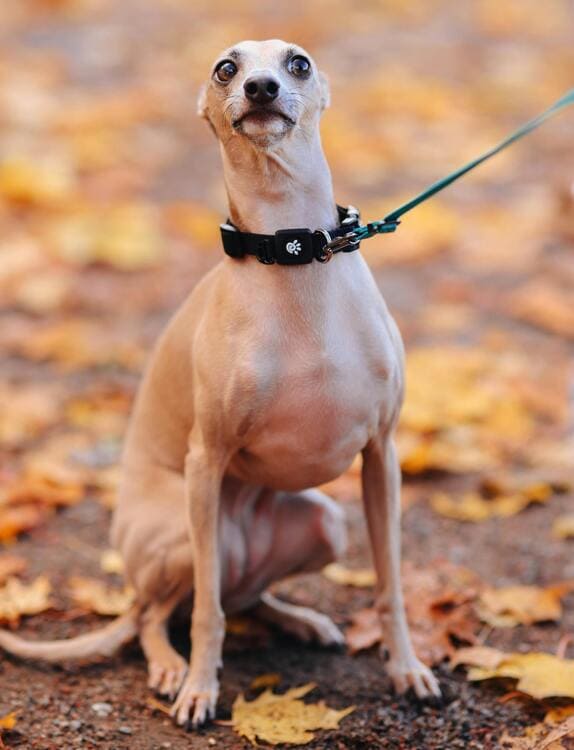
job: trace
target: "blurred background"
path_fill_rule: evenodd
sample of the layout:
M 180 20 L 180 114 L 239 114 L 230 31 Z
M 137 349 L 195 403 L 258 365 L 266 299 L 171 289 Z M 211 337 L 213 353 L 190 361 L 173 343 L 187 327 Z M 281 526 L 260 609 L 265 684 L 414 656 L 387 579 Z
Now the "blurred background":
M 164 325 L 200 276 L 221 258 L 218 226 L 227 213 L 217 144 L 208 126 L 196 116 L 197 93 L 219 51 L 238 40 L 278 37 L 306 46 L 330 80 L 333 102 L 323 118 L 322 133 L 339 203 L 358 205 L 365 219 L 379 218 L 421 189 L 490 146 L 574 85 L 574 10 L 570 0 L 469 0 L 459 3 L 436 0 L 324 0 L 226 3 L 208 0 L 3 0 L 0 15 L 0 564 L 26 582 L 43 573 L 52 581 L 51 609 L 24 622 L 37 637 L 75 633 L 100 620 L 70 595 L 66 583 L 71 573 L 113 581 L 120 562 L 100 566 L 117 480 L 117 461 L 132 400 L 149 350 Z M 370 239 L 362 248 L 402 332 L 407 351 L 407 399 L 398 437 L 405 480 L 405 559 L 416 568 L 440 557 L 471 570 L 483 586 L 544 585 L 574 577 L 572 487 L 574 452 L 574 113 L 568 111 L 408 216 L 396 234 Z M 421 715 L 407 703 L 394 704 L 375 653 L 356 658 L 336 657 L 341 680 L 324 695 L 360 708 L 340 729 L 331 747 L 420 747 L 494 747 L 501 730 L 532 723 L 542 709 L 498 700 L 500 693 L 445 674 L 461 696 L 456 707 Z M 188 747 L 184 739 L 146 705 L 142 658 L 135 654 L 99 680 L 84 678 L 85 711 L 102 690 L 121 703 L 135 735 L 118 743 L 115 725 L 86 730 L 90 747 Z M 63 713 L 57 686 L 82 679 L 5 662 L 0 667 L 1 709 L 23 711 L 13 746 L 48 747 L 39 739 Z M 370 586 L 350 586 L 344 569 L 328 578 L 308 577 L 283 589 L 291 598 L 329 610 L 342 623 L 372 600 Z M 574 624 L 574 606 L 570 605 L 551 628 L 523 622 L 509 631 L 478 620 L 467 643 L 486 627 L 494 627 L 488 646 L 552 651 Z M 353 536 L 346 566 L 369 566 L 359 496 L 358 465 L 327 488 L 345 506 Z M 333 682 L 329 658 L 307 650 L 297 662 L 290 644 L 276 650 L 287 684 Z M 257 657 L 231 656 L 223 694 L 224 707 L 259 672 L 276 668 L 264 650 Z M 432 586 L 410 571 L 413 597 L 428 584 L 436 601 L 459 580 L 452 570 Z M 33 728 L 25 717 L 29 705 L 47 692 L 55 696 Z M 450 649 L 439 650 L 428 633 L 418 640 L 430 663 L 441 662 Z M 28 610 L 13 601 L 10 616 L 0 613 L 0 619 L 15 624 Z M 220 747 L 244 747 L 221 730 Z

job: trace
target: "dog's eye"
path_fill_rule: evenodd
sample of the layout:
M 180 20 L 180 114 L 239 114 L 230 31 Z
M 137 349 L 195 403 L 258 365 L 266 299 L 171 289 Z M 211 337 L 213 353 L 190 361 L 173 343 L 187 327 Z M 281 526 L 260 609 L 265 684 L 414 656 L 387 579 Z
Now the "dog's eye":
M 288 64 L 288 68 L 289 72 L 298 77 L 306 78 L 310 74 L 311 66 L 310 61 L 305 57 L 298 55 L 296 55 L 289 60 Z
M 217 67 L 215 71 L 215 76 L 218 81 L 223 83 L 227 83 L 234 77 L 237 72 L 237 66 L 232 61 L 228 60 L 220 63 Z

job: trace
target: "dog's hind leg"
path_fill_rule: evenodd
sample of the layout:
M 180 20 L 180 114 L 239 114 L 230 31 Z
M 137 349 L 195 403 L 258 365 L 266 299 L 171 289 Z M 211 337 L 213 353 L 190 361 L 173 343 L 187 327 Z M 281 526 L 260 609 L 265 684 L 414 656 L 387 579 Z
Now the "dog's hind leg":
M 275 581 L 292 574 L 317 571 L 339 557 L 346 547 L 346 532 L 344 514 L 336 502 L 318 490 L 314 489 L 295 494 L 281 493 L 275 521 L 276 537 L 271 556 L 265 563 Z M 342 645 L 345 637 L 329 617 L 310 608 L 296 605 L 280 600 L 268 592 L 263 592 L 254 610 L 256 615 L 304 641 L 316 641 L 325 646 Z
M 160 694 L 168 696 L 173 699 L 181 686 L 187 672 L 187 662 L 171 645 L 168 632 L 168 621 L 173 611 L 181 599 L 180 592 L 166 600 L 151 604 L 144 613 L 141 621 L 140 640 L 148 665 L 148 687 Z

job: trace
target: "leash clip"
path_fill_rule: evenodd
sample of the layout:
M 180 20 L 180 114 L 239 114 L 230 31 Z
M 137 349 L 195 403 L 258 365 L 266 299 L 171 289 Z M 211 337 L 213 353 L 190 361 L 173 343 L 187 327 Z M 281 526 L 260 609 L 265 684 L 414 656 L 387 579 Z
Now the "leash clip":
M 334 239 L 330 239 L 325 247 L 325 250 L 329 250 L 333 253 L 341 251 L 348 247 L 354 247 L 358 245 L 360 241 L 355 232 L 351 231 L 340 237 Z

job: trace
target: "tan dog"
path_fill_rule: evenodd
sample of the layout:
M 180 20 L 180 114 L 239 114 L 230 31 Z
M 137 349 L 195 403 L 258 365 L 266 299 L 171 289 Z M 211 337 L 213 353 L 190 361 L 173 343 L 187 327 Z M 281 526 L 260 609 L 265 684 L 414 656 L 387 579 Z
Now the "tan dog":
M 224 613 L 251 608 L 299 636 L 329 644 L 343 641 L 340 632 L 326 616 L 273 599 L 265 590 L 271 582 L 292 573 L 318 569 L 341 552 L 345 542 L 343 517 L 335 502 L 311 488 L 338 477 L 361 451 L 364 503 L 378 581 L 376 600 L 390 657 L 386 667 L 398 691 L 413 687 L 419 697 L 440 693 L 434 676 L 415 656 L 407 627 L 400 582 L 400 472 L 392 439 L 403 396 L 403 352 L 399 334 L 360 252 L 338 254 L 330 263 L 293 266 L 263 265 L 255 257 L 225 258 L 195 289 L 160 338 L 138 395 L 123 457 L 123 479 L 111 537 L 125 559 L 128 578 L 138 594 L 134 610 L 99 632 L 67 641 L 32 644 L 2 631 L 0 646 L 20 656 L 54 661 L 110 653 L 138 633 L 149 664 L 150 687 L 178 696 L 172 711 L 178 723 L 199 725 L 215 713 L 224 631 Z M 327 84 L 308 54 L 298 47 L 276 40 L 240 43 L 221 57 L 201 97 L 200 108 L 219 138 L 232 222 L 241 230 L 266 234 L 288 227 L 335 228 L 337 218 L 330 174 L 321 146 L 318 120 L 328 100 Z M 193 593 L 192 647 L 190 670 L 168 642 L 167 621 L 175 607 Z

